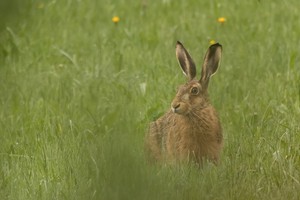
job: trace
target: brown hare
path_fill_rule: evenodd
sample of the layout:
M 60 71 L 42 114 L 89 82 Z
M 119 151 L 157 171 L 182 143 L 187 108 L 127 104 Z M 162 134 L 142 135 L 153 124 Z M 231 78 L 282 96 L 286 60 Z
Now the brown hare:
M 222 46 L 218 43 L 210 46 L 204 58 L 200 80 L 196 80 L 196 66 L 190 55 L 181 43 L 177 41 L 176 48 L 176 56 L 184 74 L 188 79 L 187 83 L 180 86 L 174 99 L 171 104 L 171 109 L 165 114 L 155 121 L 151 123 L 145 139 L 145 145 L 147 153 L 151 161 L 174 162 L 187 162 L 192 161 L 201 166 L 204 161 L 209 160 L 218 165 L 223 144 L 222 128 L 217 114 L 213 106 L 210 104 L 207 91 L 210 77 L 216 73 L 220 62 L 222 50 Z

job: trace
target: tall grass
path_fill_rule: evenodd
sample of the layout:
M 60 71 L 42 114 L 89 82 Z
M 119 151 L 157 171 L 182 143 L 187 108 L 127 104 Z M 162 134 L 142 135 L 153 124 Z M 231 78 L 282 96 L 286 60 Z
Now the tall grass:
M 0 199 L 284 199 L 300 199 L 300 128 L 299 124 L 300 114 L 299 36 L 300 35 L 298 1 L 251 1 L 245 2 L 224 0 L 220 1 L 178 1 L 164 0 L 155 2 L 147 1 L 40 1 L 32 0 L 16 8 L 16 17 L 7 16 L 1 23 L 0 46 Z M 224 51 L 221 68 L 211 81 L 209 90 L 211 101 L 218 111 L 223 125 L 225 142 L 221 165 L 217 167 L 209 164 L 200 170 L 193 166 L 153 166 L 144 161 L 143 140 L 149 122 L 166 111 L 175 93 L 175 88 L 185 81 L 175 59 L 175 41 L 182 41 L 195 59 L 199 73 L 203 56 L 211 40 L 221 42 Z M 114 24 L 110 19 L 115 15 L 120 16 L 120 23 Z M 228 20 L 223 24 L 218 23 L 217 18 L 223 16 Z

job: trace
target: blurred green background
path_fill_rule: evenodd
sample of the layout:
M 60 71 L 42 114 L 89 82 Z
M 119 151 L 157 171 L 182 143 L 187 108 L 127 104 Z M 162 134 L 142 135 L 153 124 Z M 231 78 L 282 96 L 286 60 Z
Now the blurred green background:
M 242 2 L 237 0 L 187 1 L 162 0 L 158 1 L 138 0 L 118 0 L 114 1 L 102 0 L 60 0 L 45 1 L 39 0 L 2 0 L 0 6 L 0 199 L 300 199 L 300 126 L 300 78 L 299 74 L 300 30 L 299 2 L 295 0 L 287 1 L 272 0 Z M 146 163 L 143 150 L 144 136 L 149 123 L 167 110 L 179 84 L 186 82 L 175 58 L 175 45 L 177 40 L 181 41 L 189 51 L 197 64 L 199 74 L 203 56 L 212 40 L 223 44 L 223 56 L 220 69 L 210 82 L 209 90 L 211 101 L 219 113 L 224 131 L 225 143 L 220 166 L 207 165 L 200 170 L 193 166 L 154 166 Z M 119 23 L 111 21 L 114 16 L 119 16 Z M 222 23 L 217 20 L 222 16 L 227 20 Z

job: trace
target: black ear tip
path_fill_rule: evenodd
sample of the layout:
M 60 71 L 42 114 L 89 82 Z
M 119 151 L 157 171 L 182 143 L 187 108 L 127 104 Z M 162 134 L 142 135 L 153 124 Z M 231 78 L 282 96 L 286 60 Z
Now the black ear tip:
M 179 40 L 178 42 L 177 40 L 176 45 L 182 45 L 182 44 Z
M 222 45 L 220 43 L 216 43 L 214 44 L 213 44 L 209 47 L 214 47 L 212 48 L 218 47 L 222 48 Z
M 221 47 L 223 46 L 219 43 L 216 43 L 217 46 Z

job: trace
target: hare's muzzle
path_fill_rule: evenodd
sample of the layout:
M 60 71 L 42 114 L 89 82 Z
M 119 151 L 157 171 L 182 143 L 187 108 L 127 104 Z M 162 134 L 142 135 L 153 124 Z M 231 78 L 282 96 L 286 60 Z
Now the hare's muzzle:
M 171 110 L 175 113 L 177 113 L 179 111 L 180 107 L 180 103 L 178 102 L 173 102 L 171 106 Z

